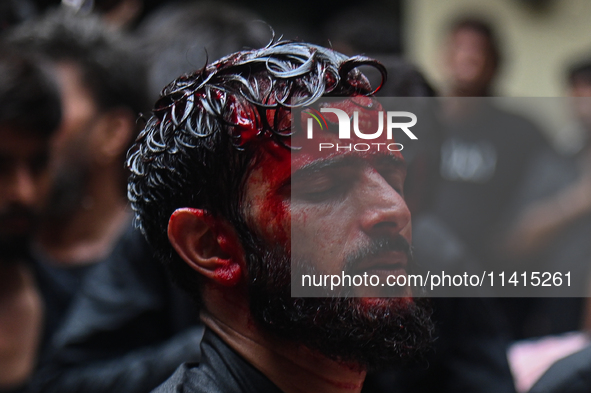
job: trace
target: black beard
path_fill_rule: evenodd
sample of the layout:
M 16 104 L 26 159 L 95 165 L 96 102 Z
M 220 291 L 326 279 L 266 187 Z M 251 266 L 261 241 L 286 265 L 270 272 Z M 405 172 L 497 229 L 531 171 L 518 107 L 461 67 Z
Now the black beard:
M 72 215 L 81 204 L 84 197 L 87 180 L 90 176 L 87 166 L 82 163 L 66 166 L 64 165 L 56 171 L 52 180 L 52 187 L 50 191 L 45 211 L 45 217 L 50 220 L 58 220 Z
M 61 221 L 65 219 L 69 219 L 80 207 L 84 201 L 89 180 L 92 176 L 91 171 L 92 163 L 89 149 L 91 133 L 91 128 L 96 120 L 96 115 L 86 120 L 86 124 L 82 126 L 83 130 L 76 130 L 77 134 L 73 138 L 66 142 L 66 145 L 61 153 L 61 158 L 60 162 L 56 163 L 52 173 L 51 187 L 46 204 L 45 215 L 46 219 L 52 221 Z
M 280 338 L 301 344 L 337 361 L 356 364 L 370 370 L 376 370 L 421 359 L 430 347 L 433 340 L 433 324 L 431 320 L 431 311 L 428 300 L 423 298 L 377 298 L 371 299 L 344 297 L 316 298 L 291 298 L 291 258 L 282 247 L 271 248 L 263 246 L 262 240 L 250 238 L 245 247 L 250 278 L 249 289 L 250 309 L 254 319 L 264 330 Z
M 8 265 L 18 261 L 28 259 L 29 257 L 29 248 L 30 240 L 28 236 L 12 236 L 8 237 L 0 236 L 0 265 Z
M 0 264 L 9 264 L 21 260 L 29 258 L 30 244 L 31 236 L 37 223 L 37 216 L 34 211 L 26 207 L 19 205 L 13 205 L 0 212 Z M 24 220 L 28 222 L 27 228 L 18 233 L 10 226 L 10 221 L 15 219 Z

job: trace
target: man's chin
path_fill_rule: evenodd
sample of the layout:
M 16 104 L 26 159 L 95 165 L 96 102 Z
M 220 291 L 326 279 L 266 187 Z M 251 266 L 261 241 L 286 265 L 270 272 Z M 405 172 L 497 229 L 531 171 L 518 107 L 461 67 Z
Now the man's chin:
M 278 296 L 256 296 L 258 307 L 251 303 L 251 311 L 256 320 L 263 329 L 279 338 L 296 342 L 321 353 L 331 359 L 347 363 L 353 363 L 367 369 L 378 369 L 422 359 L 432 342 L 433 325 L 430 319 L 431 312 L 425 299 L 413 299 L 409 297 L 389 298 L 289 298 Z
M 363 297 L 359 299 L 360 304 L 364 305 L 368 307 L 380 307 L 382 308 L 391 307 L 394 305 L 397 307 L 403 307 L 413 305 L 415 300 L 411 297 Z
M 388 286 L 380 287 L 379 286 L 373 287 L 370 286 L 366 287 L 357 287 L 352 290 L 352 296 L 359 298 L 410 298 L 412 301 L 413 295 L 413 289 L 407 286 L 405 287 L 386 287 Z

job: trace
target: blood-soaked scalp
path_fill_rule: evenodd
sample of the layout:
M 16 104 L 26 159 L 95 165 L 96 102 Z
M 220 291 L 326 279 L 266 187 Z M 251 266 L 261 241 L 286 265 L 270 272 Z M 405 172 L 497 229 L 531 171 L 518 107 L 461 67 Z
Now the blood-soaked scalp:
M 223 217 L 235 226 L 239 236 L 246 236 L 246 227 L 239 210 L 244 181 L 262 143 L 274 142 L 283 146 L 291 134 L 290 109 L 309 105 L 321 97 L 367 95 L 374 94 L 367 80 L 357 68 L 363 64 L 378 68 L 385 82 L 386 72 L 383 66 L 374 60 L 360 56 L 350 58 L 327 48 L 299 42 L 281 41 L 271 43 L 263 49 L 238 52 L 221 59 L 192 74 L 182 76 L 165 87 L 153 110 L 153 114 L 128 155 L 128 165 L 131 171 L 128 187 L 128 195 L 136 215 L 136 222 L 162 260 L 172 269 L 173 275 L 181 285 L 193 292 L 197 286 L 198 275 L 178 258 L 170 245 L 166 234 L 169 217 L 179 207 L 205 208 L 211 215 Z

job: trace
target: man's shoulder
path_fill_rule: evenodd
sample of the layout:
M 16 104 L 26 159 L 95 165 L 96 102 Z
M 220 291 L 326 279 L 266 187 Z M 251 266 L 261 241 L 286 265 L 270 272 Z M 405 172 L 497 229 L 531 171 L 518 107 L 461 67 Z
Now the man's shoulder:
M 153 391 L 151 393 L 218 393 L 225 392 L 224 388 L 217 383 L 215 376 L 209 373 L 202 367 L 200 368 L 198 363 L 192 363 L 188 362 L 181 365 L 170 378 Z
M 206 328 L 201 344 L 202 357 L 200 363 L 185 363 L 180 366 L 171 377 L 152 393 L 257 393 L 261 392 L 272 393 L 278 393 L 282 392 L 269 379 L 226 344 L 223 340 L 210 330 Z
M 261 380 L 254 375 L 249 375 L 254 378 L 243 378 L 246 376 L 241 374 L 246 370 L 226 369 L 214 369 L 203 364 L 187 362 L 182 364 L 171 377 L 151 393 L 231 393 L 280 392 L 269 380 Z

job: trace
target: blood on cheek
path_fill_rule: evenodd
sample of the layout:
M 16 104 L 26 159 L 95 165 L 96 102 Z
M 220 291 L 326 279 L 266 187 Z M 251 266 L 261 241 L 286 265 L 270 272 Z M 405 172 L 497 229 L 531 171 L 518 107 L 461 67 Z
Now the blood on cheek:
M 290 152 L 285 147 L 277 145 L 273 142 L 269 142 L 258 158 L 256 168 L 251 174 L 248 183 L 248 190 L 247 194 L 248 204 L 247 208 L 250 224 L 254 227 L 271 243 L 287 246 L 290 244 L 290 226 L 289 195 L 285 195 L 282 188 L 289 179 L 291 174 Z

